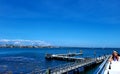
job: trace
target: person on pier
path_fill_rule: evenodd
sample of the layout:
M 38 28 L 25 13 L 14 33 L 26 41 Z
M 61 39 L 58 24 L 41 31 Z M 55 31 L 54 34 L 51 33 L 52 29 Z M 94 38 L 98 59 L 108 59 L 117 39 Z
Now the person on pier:
M 120 57 L 119 59 L 119 55 L 117 51 L 113 51 L 112 55 L 109 60 L 111 64 L 112 61 L 119 61 Z

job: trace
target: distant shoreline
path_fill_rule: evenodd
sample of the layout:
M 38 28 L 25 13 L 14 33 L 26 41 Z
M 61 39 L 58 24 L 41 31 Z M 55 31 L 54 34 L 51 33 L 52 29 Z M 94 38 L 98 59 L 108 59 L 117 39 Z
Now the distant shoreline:
M 76 47 L 64 46 L 17 46 L 13 45 L 5 46 L 0 45 L 0 48 L 69 48 L 67 49 L 71 48 L 82 49 L 120 49 L 120 48 L 114 47 L 105 47 L 107 48 L 99 47 Z
M 0 48 L 53 48 L 53 46 L 0 46 Z

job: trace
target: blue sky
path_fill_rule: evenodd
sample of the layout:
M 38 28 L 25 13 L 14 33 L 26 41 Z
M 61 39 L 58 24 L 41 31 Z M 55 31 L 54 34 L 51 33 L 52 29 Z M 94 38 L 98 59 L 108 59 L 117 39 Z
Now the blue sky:
M 0 39 L 17 39 L 42 40 L 50 43 L 54 45 L 63 46 L 77 46 L 96 47 L 120 47 L 120 1 L 118 0 L 0 0 Z

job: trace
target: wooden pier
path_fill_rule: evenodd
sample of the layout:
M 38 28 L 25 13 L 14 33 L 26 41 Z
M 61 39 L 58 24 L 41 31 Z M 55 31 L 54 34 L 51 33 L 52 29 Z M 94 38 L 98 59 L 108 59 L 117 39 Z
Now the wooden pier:
M 71 53 L 69 54 L 46 54 L 45 57 L 46 59 L 51 60 L 56 60 L 69 61 L 74 62 L 77 61 L 85 59 L 83 58 L 76 58 L 72 56 L 82 55 L 82 53 Z
M 37 71 L 34 73 L 39 74 L 79 74 L 79 73 L 82 67 L 83 68 L 88 68 L 92 66 L 96 66 L 94 65 L 101 63 L 106 59 L 110 56 L 109 55 L 105 55 L 100 57 L 92 58 L 75 58 L 67 56 L 55 55 L 47 54 L 46 56 L 46 60 L 47 59 L 55 60 L 53 59 L 58 60 L 63 60 L 64 59 L 69 61 L 74 60 L 74 62 L 69 63 L 55 67 L 47 69 L 41 70 L 42 71 Z
M 45 57 L 47 59 L 52 59 L 59 58 L 57 59 L 63 58 L 76 56 L 84 54 L 83 53 L 83 51 L 81 49 L 79 53 L 70 53 L 70 52 L 66 54 L 46 54 Z

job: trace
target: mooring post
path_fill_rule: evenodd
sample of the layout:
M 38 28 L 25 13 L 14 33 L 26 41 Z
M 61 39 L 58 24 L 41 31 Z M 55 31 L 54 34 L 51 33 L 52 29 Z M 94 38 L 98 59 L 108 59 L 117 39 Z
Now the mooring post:
M 51 74 L 51 71 L 49 67 L 46 71 L 46 74 Z
M 96 51 L 94 51 L 94 52 L 95 62 L 96 60 Z
M 84 51 L 80 50 L 80 54 L 84 53 L 82 52 Z

